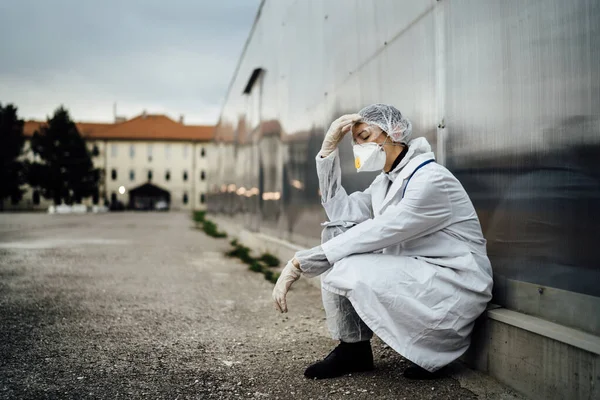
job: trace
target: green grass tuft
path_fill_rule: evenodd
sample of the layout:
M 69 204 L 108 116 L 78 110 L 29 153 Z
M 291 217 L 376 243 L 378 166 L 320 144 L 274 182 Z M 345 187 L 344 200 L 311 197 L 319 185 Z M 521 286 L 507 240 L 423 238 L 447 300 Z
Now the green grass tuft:
M 233 257 L 238 258 L 243 262 L 247 264 L 251 264 L 257 261 L 250 255 L 251 250 L 249 248 L 239 244 L 236 244 L 238 245 L 228 252 L 225 254 L 229 257 Z
M 280 264 L 280 260 L 275 256 L 267 252 L 267 253 L 262 254 L 259 260 L 266 264 L 267 266 L 272 267 L 278 267 Z
M 280 276 L 280 273 L 273 273 L 270 279 L 269 280 L 274 284 L 276 283 Z
M 225 253 L 226 256 L 240 259 L 244 263 L 248 264 L 248 269 L 251 271 L 263 274 L 265 279 L 275 284 L 281 273 L 276 273 L 268 268 L 271 267 L 275 267 L 279 265 L 279 259 L 268 253 L 264 253 L 260 258 L 256 259 L 251 256 L 251 249 L 239 243 L 237 239 L 230 240 L 230 242 L 232 249 Z
M 254 272 L 259 272 L 257 273 L 263 272 L 263 268 L 260 263 L 256 262 L 254 262 L 249 265 L 248 269 Z
M 204 222 L 206 214 L 206 211 L 194 211 L 193 214 L 193 220 L 196 222 Z
M 204 220 L 202 224 L 202 230 L 208 235 L 215 238 L 226 238 L 227 234 L 219 231 L 217 225 L 213 222 L 208 220 Z
M 271 281 L 273 277 L 274 274 L 273 271 L 267 269 L 263 271 L 264 276 L 266 280 Z
M 206 211 L 194 211 L 192 214 L 192 218 L 196 223 L 196 229 L 199 229 L 203 231 L 209 236 L 216 238 L 226 238 L 228 234 L 219 231 L 217 225 L 213 222 L 207 219 L 206 218 Z

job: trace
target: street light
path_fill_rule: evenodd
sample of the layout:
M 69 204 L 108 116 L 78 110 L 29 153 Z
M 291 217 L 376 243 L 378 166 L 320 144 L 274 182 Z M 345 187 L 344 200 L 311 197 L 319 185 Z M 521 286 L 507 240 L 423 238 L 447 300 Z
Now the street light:
M 118 190 L 121 195 L 125 194 L 126 190 L 124 186 L 120 186 Z

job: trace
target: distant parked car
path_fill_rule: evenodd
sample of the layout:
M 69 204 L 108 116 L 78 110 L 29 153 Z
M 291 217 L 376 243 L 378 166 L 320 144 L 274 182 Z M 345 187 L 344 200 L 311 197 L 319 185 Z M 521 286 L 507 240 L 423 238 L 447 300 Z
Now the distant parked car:
M 73 212 L 72 206 L 64 204 L 61 204 L 55 207 L 55 209 L 56 213 L 61 214 L 68 214 Z
M 167 211 L 169 208 L 169 204 L 165 201 L 159 201 L 155 203 L 155 210 L 160 211 Z
M 87 213 L 87 206 L 82 204 L 74 204 L 71 208 L 71 212 L 76 213 Z

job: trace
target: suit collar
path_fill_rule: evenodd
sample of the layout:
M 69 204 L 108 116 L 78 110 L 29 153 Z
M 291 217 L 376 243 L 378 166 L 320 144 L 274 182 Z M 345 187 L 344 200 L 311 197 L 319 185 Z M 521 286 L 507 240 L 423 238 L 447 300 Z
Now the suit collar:
M 396 180 L 404 180 L 408 178 L 419 166 L 421 164 L 426 161 L 431 160 L 435 160 L 435 156 L 433 152 L 426 152 L 428 153 L 423 153 L 416 156 L 411 159 L 399 172 Z
M 395 197 L 399 190 L 403 187 L 406 180 L 423 162 L 430 160 L 435 160 L 435 156 L 433 152 L 426 152 L 418 155 L 409 160 L 407 164 L 399 171 L 387 193 L 381 205 L 381 210 Z
M 408 150 L 406 154 L 399 164 L 389 173 L 385 175 L 387 175 L 389 180 L 394 181 L 411 161 L 413 159 L 418 156 L 422 154 L 431 152 L 431 147 L 426 139 L 422 137 L 409 141 Z

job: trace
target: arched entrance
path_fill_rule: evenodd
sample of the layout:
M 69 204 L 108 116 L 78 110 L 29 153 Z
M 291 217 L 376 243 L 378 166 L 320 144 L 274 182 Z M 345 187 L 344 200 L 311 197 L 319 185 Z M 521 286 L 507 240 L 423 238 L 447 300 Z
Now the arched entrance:
M 170 204 L 170 192 L 150 183 L 145 183 L 129 191 L 129 208 L 137 210 L 154 210 L 159 209 L 161 210 L 168 209 Z

